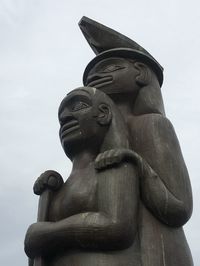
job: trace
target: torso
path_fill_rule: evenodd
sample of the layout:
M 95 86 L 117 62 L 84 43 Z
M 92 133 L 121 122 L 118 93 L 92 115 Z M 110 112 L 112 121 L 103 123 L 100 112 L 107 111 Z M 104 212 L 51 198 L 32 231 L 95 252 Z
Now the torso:
M 51 221 L 57 221 L 79 213 L 90 212 L 94 212 L 98 211 L 97 200 L 97 195 L 98 177 L 93 164 L 89 167 L 72 173 L 63 186 L 60 191 L 55 194 L 50 207 L 49 217 Z M 50 257 L 49 261 L 46 261 L 46 265 L 51 266 L 121 266 L 141 266 L 140 261 L 140 255 L 138 241 L 138 237 L 130 248 L 124 250 L 110 251 L 97 251 L 93 250 L 81 249 L 71 249 L 61 252 Z
M 51 205 L 49 209 L 49 221 L 58 221 L 66 218 L 73 215 L 84 212 L 97 211 L 97 198 L 96 200 L 97 194 L 96 192 L 97 188 L 97 177 L 93 164 L 87 168 L 74 171 L 67 180 L 63 186 L 53 197 Z

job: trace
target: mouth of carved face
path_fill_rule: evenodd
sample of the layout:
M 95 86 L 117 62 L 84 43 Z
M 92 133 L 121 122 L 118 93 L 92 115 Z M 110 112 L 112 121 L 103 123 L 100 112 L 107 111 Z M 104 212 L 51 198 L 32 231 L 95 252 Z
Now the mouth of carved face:
M 88 80 L 87 85 L 88 87 L 92 87 L 99 88 L 110 84 L 114 81 L 113 80 L 112 76 L 107 76 L 105 77 L 95 77 L 90 79 L 90 77 Z
M 79 127 L 78 121 L 74 119 L 69 122 L 63 125 L 60 130 L 60 135 L 61 139 L 63 138 L 70 133 L 78 129 Z

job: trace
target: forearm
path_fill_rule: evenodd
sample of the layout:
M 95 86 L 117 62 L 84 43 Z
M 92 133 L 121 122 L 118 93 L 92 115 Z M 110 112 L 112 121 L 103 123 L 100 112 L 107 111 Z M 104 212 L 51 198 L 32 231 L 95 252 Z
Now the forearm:
M 109 250 L 114 249 L 121 249 L 126 247 L 130 245 L 133 240 L 133 235 L 131 221 L 127 223 L 118 221 L 110 218 L 110 217 L 102 213 L 87 212 L 89 213 L 83 213 L 72 216 L 60 221 L 56 222 L 46 222 L 34 224 L 29 228 L 25 242 L 25 251 L 29 257 L 33 258 L 39 255 L 51 254 L 51 251 L 61 250 L 71 248 L 80 248 L 105 249 Z
M 184 202 L 185 195 L 186 191 L 183 191 L 183 197 L 179 198 L 169 190 L 162 180 L 154 170 L 143 160 L 143 165 L 141 175 L 140 186 L 142 199 L 147 208 L 151 210 L 152 213 L 165 223 L 171 226 L 181 226 L 185 224 L 190 217 L 191 213 L 191 208 L 190 199 L 186 202 Z M 187 194 L 188 198 L 191 196 Z
M 28 230 L 25 241 L 25 250 L 28 256 L 33 258 L 39 255 L 44 255 L 53 251 L 73 248 L 107 249 L 107 250 L 127 248 L 134 240 L 135 234 L 137 230 L 138 204 L 139 200 L 139 189 L 137 173 L 131 163 L 124 163 L 119 166 L 111 167 L 98 173 L 98 211 L 96 212 L 79 213 L 57 222 L 46 222 L 33 224 Z
M 126 222 L 118 221 L 111 218 L 105 214 L 101 213 L 83 213 L 68 218 L 64 220 L 58 222 L 53 225 L 52 235 L 54 238 L 54 231 L 56 236 L 54 239 L 55 242 L 59 243 L 62 238 L 66 246 L 89 248 L 112 249 L 116 249 L 121 248 L 126 244 L 126 240 L 128 241 L 127 244 L 129 244 L 131 235 L 131 222 Z
M 181 171 L 177 169 L 171 170 L 169 169 L 165 176 L 159 176 L 146 161 L 138 154 L 133 151 L 128 149 L 120 150 L 120 156 L 119 161 L 132 161 L 133 165 L 137 166 L 140 183 L 140 191 L 141 197 L 144 203 L 149 210 L 158 218 L 163 222 L 169 225 L 174 226 L 180 226 L 186 223 L 190 217 L 192 209 L 192 204 L 190 187 L 188 183 L 189 178 L 184 163 L 180 162 L 180 166 L 182 164 L 183 170 Z M 173 192 L 169 190 L 168 183 L 168 179 L 173 179 Z M 181 181 L 186 185 L 181 187 L 177 180 Z M 182 176 L 179 174 L 182 173 Z M 163 181 L 164 178 L 165 184 Z

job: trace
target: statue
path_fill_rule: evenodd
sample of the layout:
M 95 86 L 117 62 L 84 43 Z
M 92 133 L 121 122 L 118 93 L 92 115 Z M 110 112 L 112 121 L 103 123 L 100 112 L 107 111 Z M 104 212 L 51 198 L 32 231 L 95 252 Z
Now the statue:
M 30 226 L 27 232 L 25 240 L 25 250 L 34 265 L 57 266 L 78 265 L 85 266 L 95 265 L 126 266 L 193 266 L 191 254 L 182 227 L 190 218 L 192 211 L 192 193 L 188 173 L 182 155 L 178 140 L 172 125 L 165 115 L 161 92 L 161 88 L 163 80 L 163 69 L 157 61 L 142 47 L 125 36 L 88 18 L 83 17 L 79 25 L 89 44 L 97 55 L 86 67 L 83 78 L 84 87 L 73 91 L 65 97 L 59 108 L 60 134 L 61 143 L 67 156 L 73 161 L 72 173 L 65 183 L 56 171 L 47 171 L 38 178 L 34 186 L 34 192 L 40 195 L 38 222 Z

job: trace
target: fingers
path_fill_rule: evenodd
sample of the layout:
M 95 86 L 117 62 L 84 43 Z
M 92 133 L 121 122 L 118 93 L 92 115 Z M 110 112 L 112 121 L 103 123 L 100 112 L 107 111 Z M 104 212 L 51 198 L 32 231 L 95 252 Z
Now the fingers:
M 134 163 L 139 167 L 141 167 L 142 163 L 142 158 L 137 153 L 132 150 L 128 149 L 113 149 L 109 150 L 99 154 L 96 159 L 95 162 L 95 168 L 99 170 L 115 164 L 119 164 L 120 163 L 125 159 L 131 160 Z
M 34 194 L 41 195 L 44 190 L 48 188 L 54 191 L 58 190 L 62 185 L 63 184 L 63 180 L 61 176 L 58 172 L 51 170 L 47 170 L 38 177 L 33 187 Z
M 114 164 L 117 164 L 121 162 L 122 158 L 121 150 L 119 149 L 112 149 L 99 154 L 96 159 L 95 162 L 95 168 L 97 169 L 101 169 L 105 168 Z

